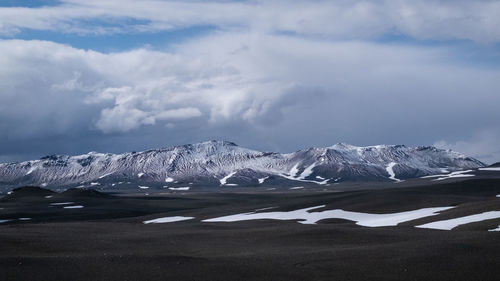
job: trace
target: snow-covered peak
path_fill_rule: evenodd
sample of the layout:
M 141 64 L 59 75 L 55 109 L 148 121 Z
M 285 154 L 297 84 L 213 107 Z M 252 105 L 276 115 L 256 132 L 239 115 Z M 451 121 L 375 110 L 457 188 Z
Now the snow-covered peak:
M 49 186 L 66 185 L 115 180 L 121 182 L 139 181 L 150 184 L 156 182 L 169 185 L 196 182 L 202 185 L 232 185 L 236 182 L 259 185 L 265 177 L 265 183 L 271 183 L 279 179 L 287 181 L 300 181 L 304 183 L 327 184 L 340 181 L 359 180 L 396 180 L 429 175 L 439 173 L 444 169 L 451 171 L 481 167 L 483 163 L 457 152 L 429 147 L 407 147 L 403 145 L 381 145 L 362 147 L 341 143 L 326 148 L 311 148 L 286 154 L 262 152 L 238 146 L 232 142 L 222 141 L 208 141 L 200 143 L 144 151 L 119 154 L 92 152 L 78 156 L 52 155 L 36 160 L 0 165 L 0 186 L 33 185 L 45 184 Z

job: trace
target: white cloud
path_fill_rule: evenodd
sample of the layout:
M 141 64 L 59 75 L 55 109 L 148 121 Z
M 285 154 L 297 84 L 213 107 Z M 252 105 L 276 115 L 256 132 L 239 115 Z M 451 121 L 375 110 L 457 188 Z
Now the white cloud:
M 172 1 L 150 0 L 139 1 L 127 0 L 66 0 L 60 5 L 52 7 L 26 8 L 13 7 L 0 9 L 0 34 L 12 34 L 23 28 L 68 32 L 100 34 L 104 33 L 143 32 L 173 29 L 199 25 L 211 25 L 226 30 L 240 30 L 271 34 L 275 32 L 290 32 L 310 36 L 320 35 L 338 39 L 368 39 L 385 35 L 401 34 L 418 39 L 464 39 L 482 42 L 498 42 L 500 38 L 500 2 L 484 0 L 469 1 L 409 0 L 393 1 L 389 0 L 373 2 L 359 0 L 353 1 L 286 1 L 282 0 L 268 1 L 183 1 Z

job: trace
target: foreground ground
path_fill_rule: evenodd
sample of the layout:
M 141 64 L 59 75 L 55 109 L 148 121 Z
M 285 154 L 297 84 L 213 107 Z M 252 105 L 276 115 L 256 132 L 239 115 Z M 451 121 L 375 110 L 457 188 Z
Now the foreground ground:
M 413 226 L 500 209 L 500 179 L 488 178 L 410 187 L 346 192 L 301 190 L 283 192 L 249 191 L 234 193 L 181 193 L 148 195 L 105 196 L 94 192 L 78 190 L 59 194 L 37 189 L 22 189 L 0 200 L 0 280 L 498 280 L 500 276 L 500 232 L 488 231 L 500 226 L 500 218 L 461 225 L 451 230 L 420 229 Z M 401 223 L 397 226 L 365 227 L 344 219 L 326 219 L 310 225 L 301 224 L 296 221 L 258 220 L 234 222 L 201 222 L 205 219 L 275 207 L 257 212 L 278 211 L 289 211 L 325 204 L 324 210 L 338 209 L 370 213 L 393 213 L 431 207 L 456 206 L 434 216 Z M 170 216 L 187 216 L 195 219 L 161 224 L 144 224 L 143 221 Z M 63 206 L 83 206 L 69 209 Z

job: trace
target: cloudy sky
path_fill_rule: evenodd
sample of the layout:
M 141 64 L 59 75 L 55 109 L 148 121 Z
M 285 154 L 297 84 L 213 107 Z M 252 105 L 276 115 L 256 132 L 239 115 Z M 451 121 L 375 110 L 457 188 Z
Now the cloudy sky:
M 445 0 L 337 1 L 267 1 L 67 0 L 0 0 L 0 162 L 27 160 L 49 154 L 78 154 L 90 151 L 113 152 L 136 151 L 215 139 L 233 141 L 240 145 L 260 150 L 288 152 L 312 146 L 327 146 L 342 142 L 358 145 L 388 144 L 431 145 L 458 150 L 488 163 L 500 161 L 500 1 Z

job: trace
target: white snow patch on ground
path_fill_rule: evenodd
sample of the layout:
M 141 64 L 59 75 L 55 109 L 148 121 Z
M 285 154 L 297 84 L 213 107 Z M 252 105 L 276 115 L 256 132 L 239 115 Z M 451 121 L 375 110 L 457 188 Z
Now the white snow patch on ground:
M 91 182 L 90 185 L 93 186 L 97 186 L 101 184 L 97 182 L 96 182 Z
M 194 217 L 177 216 L 173 216 L 171 217 L 164 217 L 151 220 L 143 221 L 144 224 L 157 223 L 166 223 L 182 221 L 194 219 Z
M 479 170 L 486 171 L 500 171 L 500 167 L 491 167 L 487 168 L 479 168 Z
M 434 215 L 441 211 L 453 208 L 454 207 L 445 207 L 425 208 L 411 211 L 385 214 L 375 214 L 355 212 L 345 211 L 340 209 L 317 212 L 309 212 L 309 211 L 325 207 L 325 205 L 318 206 L 285 212 L 270 212 L 254 213 L 256 212 L 238 214 L 203 220 L 203 222 L 229 222 L 264 219 L 285 220 L 298 220 L 299 223 L 306 224 L 314 224 L 321 220 L 334 218 L 355 221 L 357 225 L 371 227 L 394 226 L 400 223 Z
M 325 180 L 326 179 L 320 176 L 316 176 L 316 178 L 321 180 Z
M 165 182 L 170 183 L 176 181 L 174 179 L 170 177 L 166 177 Z
M 389 175 L 389 179 L 393 180 L 397 182 L 401 182 L 401 180 L 396 178 L 396 175 L 393 169 L 395 165 L 399 164 L 395 162 L 392 162 L 387 165 L 386 170 Z
M 47 183 L 43 183 L 39 186 L 44 187 L 48 186 L 47 185 Z
M 47 196 L 43 197 L 47 199 L 54 197 L 51 195 Z
M 497 228 L 488 230 L 489 231 L 500 231 L 500 224 Z
M 221 185 L 226 185 L 227 180 L 236 174 L 236 171 L 234 171 L 232 172 L 221 179 L 219 180 Z
M 433 222 L 417 226 L 415 227 L 422 228 L 436 229 L 445 230 L 450 230 L 460 225 L 492 219 L 500 218 L 500 211 L 491 211 L 489 212 L 485 212 L 478 214 L 452 219 Z
M 271 206 L 273 207 L 268 207 L 257 209 L 253 212 L 255 212 L 267 210 L 271 209 L 278 208 L 278 206 Z
M 84 206 L 80 205 L 76 205 L 72 206 L 68 206 L 62 207 L 65 209 L 77 209 L 84 208 Z
M 269 176 L 267 176 L 263 178 L 259 178 L 258 180 L 259 184 L 261 184 L 265 182 L 265 180 L 269 178 Z
M 231 183 L 229 184 L 225 184 L 225 186 L 238 186 L 238 184 Z
M 49 204 L 53 206 L 66 205 L 70 205 L 75 203 L 73 202 L 57 202 L 53 203 L 51 203 Z
M 137 174 L 138 178 L 140 178 L 144 176 L 146 174 L 142 172 L 141 172 Z
M 302 189 L 305 187 L 301 186 L 297 186 L 295 187 L 291 187 L 290 190 L 293 190 Z
M 276 190 L 276 188 L 267 188 L 266 190 L 273 191 L 271 190 Z
M 147 189 L 150 187 L 146 186 L 137 186 L 141 189 Z
M 9 221 L 11 220 L 0 220 L 0 223 L 4 223 Z
M 170 190 L 179 191 L 186 191 L 190 189 L 190 187 L 176 187 L 178 188 L 172 187 L 167 188 Z
M 497 195 L 496 196 L 496 197 L 500 197 L 500 194 L 499 194 Z
M 18 218 L 18 220 L 23 221 L 27 221 L 32 219 L 30 218 Z
M 472 174 L 465 174 L 473 171 L 471 170 L 465 170 L 463 171 L 456 171 L 448 174 L 444 174 L 432 175 L 421 177 L 422 178 L 437 178 L 433 180 L 435 181 L 438 181 L 452 178 L 471 177 L 476 176 Z

